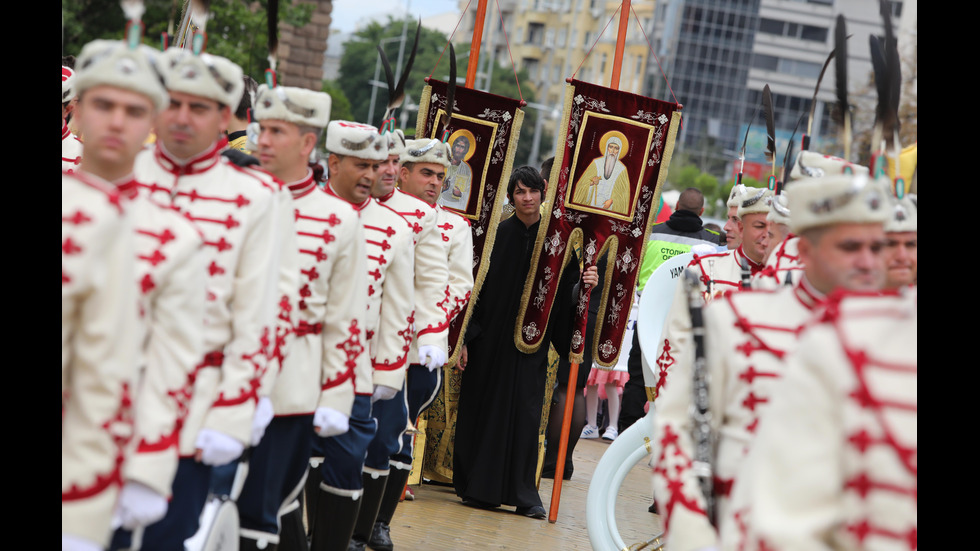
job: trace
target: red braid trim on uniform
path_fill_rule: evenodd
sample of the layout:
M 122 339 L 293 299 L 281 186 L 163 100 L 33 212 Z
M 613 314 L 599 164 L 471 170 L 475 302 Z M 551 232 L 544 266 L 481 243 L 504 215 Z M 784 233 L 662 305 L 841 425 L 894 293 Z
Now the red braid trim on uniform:
M 121 471 L 125 456 L 124 451 L 131 438 L 129 431 L 112 430 L 115 425 L 133 426 L 132 402 L 129 390 L 129 384 L 124 382 L 121 386 L 119 405 L 115 414 L 101 425 L 102 429 L 112 435 L 112 439 L 116 449 L 113 467 L 109 473 L 97 474 L 93 483 L 83 487 L 73 484 L 67 492 L 63 491 L 62 496 L 62 502 L 85 499 L 98 495 L 112 486 L 121 486 L 123 481 Z
M 675 433 L 673 425 L 665 425 L 664 430 L 664 435 L 660 441 L 661 451 L 654 468 L 654 473 L 661 475 L 667 483 L 668 499 L 664 506 L 664 528 L 669 534 L 669 527 L 674 508 L 680 506 L 692 512 L 703 516 L 707 515 L 705 508 L 699 504 L 696 498 L 692 499 L 683 493 L 683 480 L 681 473 L 692 470 L 692 461 L 678 445 L 679 435 Z M 679 466 L 669 468 L 665 465 L 667 456 L 682 461 Z

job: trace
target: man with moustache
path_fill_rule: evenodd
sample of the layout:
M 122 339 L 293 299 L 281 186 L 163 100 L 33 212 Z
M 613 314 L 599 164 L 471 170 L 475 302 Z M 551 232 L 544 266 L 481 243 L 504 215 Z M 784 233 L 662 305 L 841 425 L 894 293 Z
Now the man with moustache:
M 803 275 L 795 285 L 774 291 L 749 291 L 725 294 L 703 306 L 704 364 L 692 354 L 690 361 L 676 363 L 660 390 L 654 424 L 653 453 L 654 493 L 665 519 L 666 544 L 673 550 L 718 549 L 727 535 L 715 529 L 732 513 L 728 502 L 739 466 L 750 447 L 757 426 L 775 392 L 785 367 L 785 358 L 795 349 L 799 332 L 824 306 L 827 294 L 835 290 L 877 291 L 883 283 L 881 252 L 884 241 L 882 224 L 888 216 L 885 188 L 864 176 L 841 176 L 796 181 L 786 189 L 790 203 L 795 206 L 790 221 L 792 231 L 800 235 L 799 251 L 804 265 Z M 745 229 L 742 248 L 758 243 L 755 218 L 765 218 L 766 212 L 747 212 L 744 201 L 739 213 Z M 680 285 L 687 293 L 674 298 L 695 312 L 701 289 L 687 281 Z M 704 421 L 694 419 L 695 406 L 709 412 Z M 697 453 L 708 442 L 710 458 Z M 705 396 L 705 403 L 696 403 L 695 395 Z M 698 380 L 707 380 L 706 389 L 698 385 Z M 697 277 L 697 272 L 688 272 L 685 277 Z
M 220 154 L 228 142 L 224 132 L 243 92 L 242 70 L 225 58 L 173 47 L 162 54 L 160 65 L 171 102 L 156 118 L 156 144 L 136 157 L 135 176 L 153 197 L 196 222 L 204 237 L 207 260 L 207 291 L 203 337 L 206 353 L 197 361 L 188 380 L 193 382 L 186 418 L 179 435 L 179 463 L 173 486 L 173 496 L 165 518 L 145 530 L 142 549 L 172 551 L 196 532 L 212 479 L 212 468 L 237 460 L 248 445 L 256 444 L 272 414 L 256 416 L 257 404 L 269 404 L 268 396 L 278 369 L 269 369 L 268 357 L 272 357 L 278 304 L 280 230 L 278 190 L 264 175 L 238 168 Z
M 896 199 L 892 214 L 885 226 L 886 238 L 884 253 L 886 272 L 885 289 L 894 289 L 917 285 L 917 210 L 916 195 L 909 194 L 900 199 Z
M 363 274 L 354 274 L 350 277 L 364 277 L 368 283 L 363 345 L 369 352 L 370 363 L 365 368 L 354 372 L 355 396 L 348 433 L 318 440 L 314 447 L 324 455 L 320 471 L 322 476 L 312 529 L 312 550 L 343 551 L 348 550 L 360 509 L 365 503 L 372 508 L 377 507 L 384 489 L 383 471 L 373 471 L 364 466 L 368 447 L 377 434 L 379 423 L 372 411 L 372 404 L 393 399 L 404 382 L 414 311 L 414 247 L 412 226 L 396 212 L 372 199 L 371 193 L 380 163 L 388 159 L 387 143 L 375 127 L 352 122 L 334 120 L 327 127 L 328 166 L 330 177 L 325 188 L 326 192 L 346 201 L 358 211 L 364 230 L 368 264 Z
M 418 378 L 428 382 L 429 364 L 436 370 L 443 366 L 431 353 L 419 351 L 415 356 L 410 350 L 405 382 L 393 399 L 375 402 L 373 412 L 379 424 L 378 433 L 369 445 L 365 465 L 364 483 L 366 491 L 352 537 L 351 548 L 362 549 L 366 545 L 377 551 L 394 549 L 390 537 L 390 524 L 411 472 L 413 438 L 405 433 L 410 422 L 414 424 L 419 410 L 429 397 L 425 392 L 432 392 L 429 384 L 418 385 Z M 447 315 L 440 307 L 448 281 L 448 261 L 436 223 L 438 213 L 434 207 L 397 187 L 400 168 L 399 159 L 408 145 L 401 130 L 396 129 L 382 135 L 388 144 L 388 159 L 381 164 L 371 195 L 381 204 L 391 208 L 410 222 L 414 236 L 414 294 L 415 310 L 411 349 L 447 348 Z

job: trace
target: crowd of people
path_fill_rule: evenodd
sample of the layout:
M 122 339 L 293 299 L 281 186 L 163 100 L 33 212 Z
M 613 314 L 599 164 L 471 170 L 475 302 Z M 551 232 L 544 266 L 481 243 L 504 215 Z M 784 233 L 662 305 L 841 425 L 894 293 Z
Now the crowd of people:
M 481 296 L 472 298 L 474 258 L 469 221 L 437 203 L 453 154 L 441 139 L 407 139 L 401 130 L 330 118 L 330 95 L 294 87 L 258 85 L 230 60 L 193 49 L 158 50 L 131 42 L 96 40 L 63 66 L 63 187 L 62 547 L 67 550 L 140 549 L 174 551 L 211 526 L 201 518 L 211 496 L 236 494 L 241 549 L 392 550 L 390 526 L 413 465 L 413 424 L 439 391 L 448 368 L 463 372 L 454 444 L 453 487 L 464 505 L 481 508 L 513 507 L 516 514 L 543 520 L 546 514 L 536 487 L 538 434 L 547 379 L 548 346 L 529 354 L 516 348 L 513 330 L 539 227 L 549 168 L 516 167 L 505 187 L 514 211 L 498 225 Z M 675 297 L 655 353 L 657 382 L 644 384 L 635 337 L 621 406 L 605 435 L 612 440 L 654 402 L 653 487 L 671 551 L 715 549 L 801 549 L 812 539 L 844 548 L 916 546 L 916 406 L 917 204 L 878 171 L 814 152 L 802 152 L 782 193 L 740 186 L 732 189 L 724 238 L 701 225 L 704 197 L 694 188 L 682 192 L 670 220 L 654 226 L 642 262 L 639 290 L 659 264 L 677 253 L 696 252 Z M 577 286 L 599 286 L 605 265 L 582 267 L 574 262 L 563 272 L 546 340 L 561 354 L 569 349 Z M 476 299 L 457 364 L 449 365 L 448 325 Z M 596 412 L 578 407 L 571 434 L 593 438 Z M 557 454 L 550 444 L 544 467 L 554 475 Z M 325 132 L 325 172 L 316 148 Z M 572 437 L 564 473 L 571 477 Z M 550 423 L 549 444 L 561 426 Z

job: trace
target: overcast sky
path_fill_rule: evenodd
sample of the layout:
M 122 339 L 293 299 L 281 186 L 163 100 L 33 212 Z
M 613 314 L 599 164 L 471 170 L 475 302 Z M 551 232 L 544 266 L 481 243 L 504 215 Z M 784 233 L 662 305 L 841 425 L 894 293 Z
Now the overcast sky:
M 332 30 L 342 33 L 349 33 L 354 31 L 366 21 L 376 17 L 384 21 L 389 14 L 397 18 L 408 11 L 414 18 L 419 16 L 423 18 L 448 12 L 459 12 L 460 9 L 457 0 L 333 0 Z M 477 1 L 473 0 L 469 9 L 475 9 Z

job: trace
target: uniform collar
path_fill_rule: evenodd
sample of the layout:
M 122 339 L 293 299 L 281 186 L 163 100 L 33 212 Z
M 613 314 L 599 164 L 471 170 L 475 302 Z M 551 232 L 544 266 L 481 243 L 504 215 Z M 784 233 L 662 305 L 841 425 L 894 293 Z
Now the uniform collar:
M 297 199 L 308 194 L 317 187 L 317 183 L 314 179 L 312 170 L 308 169 L 306 176 L 298 181 L 287 184 L 288 187 L 291 192 L 294 199 Z
M 154 155 L 160 165 L 169 172 L 176 175 L 180 174 L 187 175 L 200 173 L 208 170 L 218 163 L 221 157 L 220 152 L 226 147 L 228 142 L 227 137 L 223 136 L 208 148 L 196 156 L 189 159 L 183 160 L 177 158 L 167 151 L 161 140 L 156 140 L 156 146 L 154 150 Z
M 344 201 L 349 203 L 355 210 L 360 211 L 367 207 L 371 200 L 370 196 L 363 202 L 360 204 L 356 204 L 341 197 L 332 187 L 332 185 L 328 179 L 325 189 L 327 193 L 336 197 Z
M 794 293 L 797 298 L 807 309 L 812 310 L 826 302 L 827 296 L 812 286 L 804 274 L 800 279 L 799 283 L 794 287 Z
M 750 268 L 751 275 L 754 275 L 761 271 L 764 267 L 764 264 L 756 262 L 746 256 L 741 245 L 735 250 L 736 259 L 738 262 L 741 258 L 745 260 Z
M 67 125 L 67 122 L 63 120 L 62 136 L 62 140 L 64 140 L 68 138 L 68 137 L 72 135 Z
M 377 199 L 379 202 L 384 203 L 391 199 L 397 191 L 397 187 L 393 187 L 391 191 L 387 194 Z

